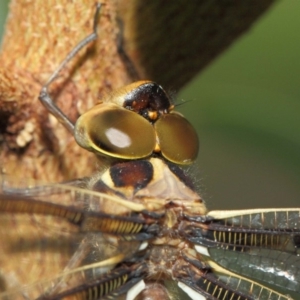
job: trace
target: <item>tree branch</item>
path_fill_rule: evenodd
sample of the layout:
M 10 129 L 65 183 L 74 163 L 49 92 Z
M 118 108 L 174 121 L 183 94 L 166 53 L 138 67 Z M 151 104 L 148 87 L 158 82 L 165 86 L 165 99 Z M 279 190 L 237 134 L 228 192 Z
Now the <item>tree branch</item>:
M 189 2 L 181 1 L 105 0 L 98 27 L 99 39 L 73 59 L 55 83 L 51 87 L 51 93 L 57 104 L 73 121 L 83 112 L 92 106 L 111 91 L 132 81 L 134 76 L 132 70 L 136 70 L 140 77 L 154 80 L 168 87 L 179 89 L 250 26 L 271 4 L 273 0 L 258 0 L 246 1 L 221 1 L 213 0 Z M 0 118 L 1 166 L 4 171 L 16 177 L 31 177 L 44 181 L 57 181 L 89 175 L 98 167 L 93 155 L 77 146 L 72 136 L 42 107 L 37 98 L 42 85 L 76 43 L 92 31 L 93 16 L 95 9 L 95 2 L 90 0 L 75 1 L 63 0 L 59 2 L 53 0 L 39 1 L 29 1 L 12 0 L 0 57 Z M 123 38 L 124 53 L 132 59 L 127 62 L 118 50 L 120 33 Z

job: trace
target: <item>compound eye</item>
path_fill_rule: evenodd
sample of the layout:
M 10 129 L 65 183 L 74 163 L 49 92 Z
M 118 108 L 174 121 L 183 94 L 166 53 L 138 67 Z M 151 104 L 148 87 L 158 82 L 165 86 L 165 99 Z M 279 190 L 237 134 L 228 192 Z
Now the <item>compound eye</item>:
M 157 133 L 160 149 L 163 157 L 170 161 L 174 163 L 183 165 L 187 164 L 191 164 L 197 157 L 199 148 L 199 142 L 197 134 L 193 127 L 183 116 L 175 112 L 171 112 L 173 113 L 163 115 L 158 119 L 154 126 Z
M 151 155 L 156 143 L 155 134 L 153 127 L 146 119 L 134 112 L 130 111 L 111 103 L 103 103 L 96 106 L 81 116 L 76 122 L 74 135 L 77 142 L 81 147 L 91 151 L 117 158 L 128 159 L 137 159 L 146 157 Z

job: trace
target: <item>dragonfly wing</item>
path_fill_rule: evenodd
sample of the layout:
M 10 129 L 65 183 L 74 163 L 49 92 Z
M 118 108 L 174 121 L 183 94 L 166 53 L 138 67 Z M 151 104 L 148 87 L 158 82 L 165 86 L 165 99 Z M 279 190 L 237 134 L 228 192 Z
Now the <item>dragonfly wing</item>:
M 194 299 L 206 299 L 210 300 L 223 299 L 254 300 L 289 300 L 296 299 L 272 289 L 256 281 L 232 272 L 222 267 L 206 256 L 199 259 L 194 259 L 184 256 L 185 264 L 180 266 L 180 269 L 175 271 L 176 277 L 178 281 L 178 286 Z
M 41 278 L 50 278 L 62 272 L 72 256 L 75 252 L 80 241 L 78 236 L 72 235 L 66 230 L 57 231 L 47 226 L 42 218 L 26 215 L 0 215 L 0 269 L 1 283 L 0 290 L 3 291 L 15 288 L 19 286 L 32 283 L 37 281 Z M 66 222 L 62 228 L 68 228 Z M 48 217 L 46 221 L 51 221 Z
M 279 291 L 284 294 L 299 295 L 300 291 L 300 270 L 299 247 L 300 225 L 300 213 L 299 209 L 257 209 L 253 210 L 231 211 L 212 211 L 201 222 L 200 218 L 192 225 L 186 226 L 186 231 L 189 240 L 196 244 L 196 249 L 203 254 L 209 257 L 220 266 L 233 272 L 241 276 L 254 280 L 275 291 Z
M 121 253 L 123 258 L 132 256 L 139 248 L 145 236 L 149 236 L 145 233 L 141 233 L 137 230 L 148 228 L 139 217 L 131 217 L 131 210 L 119 204 L 111 203 L 111 198 L 101 194 L 63 185 L 47 186 L 43 189 L 34 185 L 30 187 L 13 183 L 6 178 L 2 182 L 0 198 L 0 292 L 15 290 L 22 286 L 34 286 L 29 290 L 21 288 L 20 299 L 34 299 L 48 290 L 58 289 L 58 282 L 52 279 L 65 272 L 96 262 L 100 262 Z M 85 279 L 95 275 L 96 270 L 100 275 L 114 266 L 112 264 L 108 267 L 92 268 L 93 272 L 85 271 Z M 112 215 L 98 211 L 91 211 L 95 206 L 99 209 L 110 206 L 117 215 Z M 63 286 L 75 286 L 81 279 L 74 283 L 66 282 L 63 276 L 59 283 L 59 290 Z M 123 240 L 123 232 L 127 236 Z M 30 290 L 30 297 L 26 294 Z
M 232 271 L 237 274 L 253 279 L 272 289 L 284 294 L 298 297 L 300 292 L 300 260 L 298 256 L 293 255 L 276 250 L 262 249 L 248 249 L 243 252 L 227 250 L 219 247 L 209 249 L 212 259 L 221 266 Z

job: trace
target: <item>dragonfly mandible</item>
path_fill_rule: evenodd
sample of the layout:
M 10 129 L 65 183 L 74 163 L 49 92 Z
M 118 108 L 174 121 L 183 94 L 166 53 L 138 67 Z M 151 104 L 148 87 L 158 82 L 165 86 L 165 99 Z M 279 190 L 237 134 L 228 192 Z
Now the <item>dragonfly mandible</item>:
M 258 209 L 234 211 L 207 211 L 204 202 L 194 189 L 192 182 L 183 170 L 183 166 L 191 164 L 196 158 L 198 151 L 198 138 L 191 124 L 180 114 L 175 111 L 169 97 L 162 87 L 151 81 L 140 81 L 117 90 L 101 103 L 82 115 L 75 124 L 55 105 L 47 89 L 68 62 L 82 48 L 97 37 L 96 26 L 100 8 L 98 4 L 95 16 L 93 32 L 75 47 L 46 83 L 41 91 L 40 99 L 48 109 L 74 136 L 79 145 L 99 156 L 109 156 L 112 165 L 103 173 L 58 184 L 44 185 L 26 180 L 16 182 L 13 178 L 1 175 L 0 212 L 0 299 L 200 299 L 299 299 L 300 289 L 299 255 L 300 239 L 300 208 L 280 209 Z

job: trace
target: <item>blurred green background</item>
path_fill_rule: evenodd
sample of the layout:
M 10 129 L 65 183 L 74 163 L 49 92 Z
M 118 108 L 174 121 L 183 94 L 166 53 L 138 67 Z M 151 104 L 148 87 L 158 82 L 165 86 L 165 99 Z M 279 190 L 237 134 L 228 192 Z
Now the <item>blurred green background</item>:
M 0 0 L 0 37 L 2 37 L 3 33 L 3 27 L 8 10 L 8 2 L 10 1 L 4 0 Z
M 200 171 L 198 175 L 200 189 L 210 209 L 300 206 L 300 86 L 299 82 L 300 66 L 300 49 L 299 20 L 300 0 L 289 0 L 279 1 L 239 40 L 181 92 L 180 99 L 193 100 L 185 105 L 183 111 L 198 129 L 201 144 L 198 163 Z
M 299 80 L 300 66 L 299 16 L 300 0 L 289 0 L 287 1 L 278 1 L 246 34 L 188 85 L 178 96 L 178 103 L 182 99 L 189 102 L 180 106 L 180 110 L 196 127 L 199 133 L 201 146 L 197 165 L 192 167 L 190 172 L 196 179 L 197 185 L 210 209 L 221 209 L 263 207 L 284 207 L 300 205 L 300 88 Z M 2 25 L 6 13 L 7 1 L 0 0 L 0 19 Z

